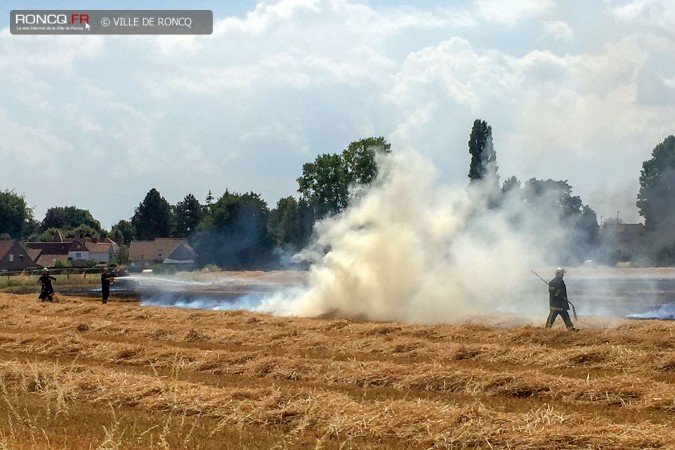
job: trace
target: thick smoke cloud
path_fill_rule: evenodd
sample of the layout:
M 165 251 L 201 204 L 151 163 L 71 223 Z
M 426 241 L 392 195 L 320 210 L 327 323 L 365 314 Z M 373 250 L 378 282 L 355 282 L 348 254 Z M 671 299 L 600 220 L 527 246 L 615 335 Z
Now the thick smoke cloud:
M 457 189 L 444 186 L 431 162 L 412 152 L 389 155 L 379 160 L 380 174 L 371 187 L 354 192 L 356 198 L 343 213 L 317 223 L 313 243 L 294 257 L 311 263 L 307 283 L 288 289 L 270 279 L 264 291 L 250 287 L 261 282 L 228 274 L 210 283 L 176 282 L 166 279 L 139 277 L 146 305 L 222 310 L 243 309 L 280 315 L 344 317 L 357 319 L 425 323 L 473 321 L 509 325 L 528 323 L 542 325 L 548 311 L 547 286 L 531 272 L 532 268 L 546 280 L 552 278 L 554 267 L 569 256 L 570 243 L 576 240 L 574 220 L 560 219 L 560 194 L 551 183 L 539 185 L 541 192 L 513 188 L 495 202 L 493 179 Z M 590 266 L 568 268 L 568 296 L 582 316 L 671 318 L 675 276 L 656 269 L 613 269 Z
M 305 316 L 329 315 L 377 320 L 391 320 L 428 323 L 462 321 L 476 315 L 523 308 L 521 295 L 525 276 L 532 278 L 531 269 L 555 258 L 565 232 L 545 206 L 549 203 L 546 195 L 541 197 L 542 208 L 534 207 L 515 194 L 505 198 L 499 207 L 488 208 L 488 182 L 475 183 L 466 189 L 452 189 L 442 186 L 437 179 L 435 168 L 416 152 L 385 156 L 379 161 L 380 175 L 371 188 L 341 214 L 318 223 L 316 227 L 316 241 L 297 256 L 311 262 L 308 289 L 294 295 L 276 295 L 264 300 L 260 309 L 267 312 Z

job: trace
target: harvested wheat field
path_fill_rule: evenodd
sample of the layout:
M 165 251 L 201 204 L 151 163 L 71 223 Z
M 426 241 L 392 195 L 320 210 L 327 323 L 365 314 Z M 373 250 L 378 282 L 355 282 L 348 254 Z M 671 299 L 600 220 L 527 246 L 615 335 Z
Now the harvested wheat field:
M 239 311 L 222 312 L 140 307 L 137 303 L 112 302 L 104 306 L 92 299 L 60 296 L 58 303 L 39 304 L 34 295 L 0 294 L 3 321 L 0 327 L 0 448 L 15 449 L 184 449 L 353 448 L 364 449 L 485 448 L 548 449 L 575 448 L 616 449 L 675 448 L 675 322 L 607 320 L 580 317 L 581 333 L 537 327 L 470 324 L 428 326 L 329 319 L 284 318 Z

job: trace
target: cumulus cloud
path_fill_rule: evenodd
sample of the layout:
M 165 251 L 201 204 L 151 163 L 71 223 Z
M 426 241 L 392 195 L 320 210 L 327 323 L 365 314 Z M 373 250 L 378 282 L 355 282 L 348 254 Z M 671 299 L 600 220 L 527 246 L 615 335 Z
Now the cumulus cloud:
M 501 23 L 509 25 L 513 25 L 523 18 L 536 17 L 544 15 L 553 9 L 556 4 L 551 0 L 477 0 L 477 4 L 480 15 L 489 21 Z
M 654 145 L 672 132 L 675 47 L 666 26 L 674 7 L 668 2 L 640 0 L 610 5 L 603 11 L 580 4 L 574 14 L 551 1 L 480 0 L 473 4 L 435 1 L 390 7 L 356 0 L 286 0 L 260 3 L 244 15 L 217 16 L 212 36 L 94 36 L 89 39 L 52 36 L 11 36 L 6 28 L 0 34 L 0 89 L 2 179 L 45 209 L 56 204 L 75 204 L 90 211 L 107 226 L 129 216 L 151 187 L 156 187 L 174 203 L 190 192 L 201 198 L 210 188 L 217 196 L 226 189 L 259 192 L 273 205 L 282 196 L 293 195 L 302 165 L 321 153 L 341 151 L 349 142 L 371 135 L 384 136 L 398 149 L 415 147 L 431 158 L 445 177 L 465 184 L 468 160 L 466 142 L 472 121 L 480 116 L 492 125 L 501 173 L 507 175 L 567 178 L 580 195 L 617 180 L 635 179 Z M 69 168 L 78 168 L 89 182 L 99 182 L 100 158 L 106 159 L 105 178 L 127 188 L 115 197 L 115 208 L 99 206 L 96 190 L 72 189 L 66 194 L 46 191 L 14 175 L 50 157 L 60 178 L 66 179 Z M 604 23 L 586 43 L 577 17 Z M 25 141 L 24 157 L 13 149 Z M 180 174 L 187 175 L 179 185 L 170 181 Z M 604 167 L 590 175 L 587 167 Z M 618 160 L 607 161 L 609 151 Z
M 672 133 L 671 126 L 662 114 L 662 107 L 673 111 L 673 103 L 669 101 L 673 84 L 663 73 L 655 74 L 648 54 L 667 56 L 663 52 L 673 46 L 661 38 L 632 36 L 606 45 L 602 52 L 560 55 L 544 50 L 534 50 L 519 57 L 491 49 L 476 49 L 467 40 L 456 38 L 409 55 L 397 77 L 388 98 L 399 108 L 401 125 L 395 136 L 410 145 L 418 141 L 423 146 L 432 131 L 454 126 L 466 133 L 472 123 L 468 119 L 458 125 L 448 123 L 447 118 L 466 115 L 466 111 L 488 120 L 496 131 L 496 144 L 502 173 L 526 178 L 531 177 L 566 179 L 584 195 L 591 186 L 624 190 L 621 183 L 638 177 L 641 162 L 648 157 L 652 147 L 644 141 L 645 136 L 659 137 Z M 428 109 L 435 104 L 435 115 L 419 114 Z M 453 175 L 461 177 L 466 169 L 460 165 Z M 602 167 L 602 173 L 589 172 L 589 167 Z M 463 148 L 465 141 L 457 139 L 455 147 Z M 510 129 L 500 140 L 499 130 Z M 611 155 L 605 152 L 600 148 L 611 148 Z
M 675 5 L 672 1 L 664 0 L 633 0 L 623 5 L 616 6 L 611 10 L 616 19 L 625 23 L 632 23 L 657 28 L 672 35 L 674 33 L 673 28 L 675 21 Z
M 567 22 L 560 20 L 546 20 L 544 23 L 544 27 L 547 35 L 551 36 L 553 39 L 561 41 L 572 41 L 574 37 L 574 32 L 571 26 Z
M 10 113 L 6 110 L 0 108 L 0 154 L 4 160 L 16 160 L 22 168 L 21 173 L 25 174 L 39 167 L 46 168 L 47 165 L 57 163 L 73 150 L 70 143 L 60 138 L 56 132 L 45 126 L 35 126 L 25 125 L 12 120 Z M 5 181 L 11 178 L 11 173 L 3 173 Z

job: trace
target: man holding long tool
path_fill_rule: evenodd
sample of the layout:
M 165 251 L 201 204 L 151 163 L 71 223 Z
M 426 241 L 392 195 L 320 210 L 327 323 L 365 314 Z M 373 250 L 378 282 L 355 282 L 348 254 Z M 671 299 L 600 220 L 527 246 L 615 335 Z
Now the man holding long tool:
M 106 304 L 108 300 L 109 296 L 110 289 L 110 285 L 115 279 L 114 275 L 110 274 L 107 268 L 104 268 L 101 274 L 102 298 L 102 304 Z
M 569 303 L 567 297 L 566 285 L 563 279 L 565 272 L 565 270 L 559 267 L 555 273 L 555 278 L 548 282 L 549 290 L 549 298 L 550 312 L 546 322 L 546 328 L 551 328 L 558 315 L 561 316 L 568 330 L 573 331 L 579 331 L 579 329 L 575 327 L 571 320 L 568 312 L 569 308 Z

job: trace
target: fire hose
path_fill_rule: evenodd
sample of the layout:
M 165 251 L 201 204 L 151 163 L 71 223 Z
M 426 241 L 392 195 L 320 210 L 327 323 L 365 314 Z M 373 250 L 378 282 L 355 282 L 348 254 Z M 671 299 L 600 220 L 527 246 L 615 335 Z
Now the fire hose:
M 572 308 L 574 319 L 577 320 L 577 315 L 575 307 L 573 303 L 566 298 L 568 297 L 563 297 L 563 298 Z M 550 286 L 550 284 L 533 270 L 531 268 L 531 272 L 541 280 L 548 286 Z

